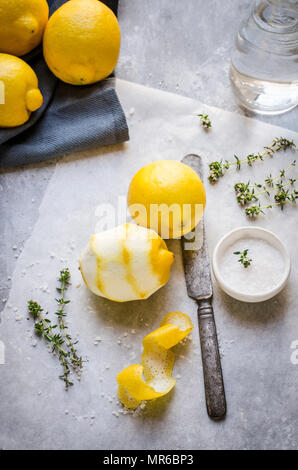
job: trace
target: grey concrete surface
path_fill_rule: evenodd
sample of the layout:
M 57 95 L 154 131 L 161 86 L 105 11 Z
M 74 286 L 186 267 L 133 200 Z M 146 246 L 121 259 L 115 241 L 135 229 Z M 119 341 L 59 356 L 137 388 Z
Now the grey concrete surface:
M 232 95 L 228 78 L 229 59 L 233 45 L 233 39 L 242 17 L 246 14 L 251 2 L 247 0 L 211 0 L 207 2 L 200 0 L 145 0 L 120 0 L 119 17 L 123 40 L 120 59 L 117 69 L 117 77 L 195 98 L 207 104 L 243 114 L 236 104 Z M 0 246 L 0 313 L 4 306 L 10 290 L 10 278 L 13 273 L 17 259 L 39 216 L 39 208 L 45 190 L 55 167 L 55 160 L 47 163 L 0 171 L 0 225 L 1 229 Z M 298 107 L 287 114 L 270 118 L 256 117 L 254 118 L 297 131 Z M 279 433 L 279 421 L 283 422 L 281 432 L 287 434 L 286 426 L 291 424 L 282 421 L 283 416 L 278 416 L 274 423 L 269 441 L 271 446 L 273 442 L 282 443 Z M 245 321 L 249 324 L 257 314 L 250 308 Z M 253 435 L 247 438 L 252 447 L 257 446 L 256 437 Z M 231 306 L 232 314 L 238 308 L 234 302 Z M 293 438 L 288 447 L 293 447 L 297 441 Z M 291 404 L 287 403 L 288 413 L 291 413 Z M 291 435 L 295 435 L 295 429 L 291 429 Z

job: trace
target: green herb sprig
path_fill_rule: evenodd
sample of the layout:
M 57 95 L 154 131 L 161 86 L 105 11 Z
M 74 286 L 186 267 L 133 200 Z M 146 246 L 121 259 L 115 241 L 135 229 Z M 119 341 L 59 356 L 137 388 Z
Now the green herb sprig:
M 60 283 L 60 287 L 57 287 L 58 292 L 60 292 L 60 297 L 55 299 L 58 304 L 59 308 L 55 313 L 58 317 L 59 324 L 60 330 L 64 337 L 68 347 L 72 354 L 71 359 L 73 367 L 78 369 L 82 368 L 82 358 L 78 356 L 75 346 L 78 342 L 78 341 L 73 342 L 71 335 L 67 331 L 68 327 L 65 325 L 64 318 L 66 315 L 64 308 L 64 306 L 70 303 L 70 300 L 65 300 L 64 295 L 70 283 L 70 272 L 67 268 L 60 271 L 60 276 L 58 280 Z
M 255 218 L 257 216 L 261 213 L 263 213 L 264 215 L 266 209 L 270 209 L 276 206 L 281 206 L 279 207 L 283 210 L 285 204 L 290 203 L 295 203 L 298 198 L 298 191 L 296 190 L 290 193 L 289 194 L 289 190 L 284 191 L 283 187 L 274 197 L 275 202 L 270 204 L 263 205 L 262 207 L 259 203 L 259 205 L 253 205 L 245 209 L 245 212 L 247 216 L 251 218 Z
M 210 119 L 208 115 L 208 114 L 201 113 L 196 116 L 200 117 L 200 122 L 203 128 L 208 129 L 212 127 L 212 124 Z
M 261 195 L 266 194 L 269 196 L 271 192 L 275 191 L 279 191 L 284 188 L 288 186 L 292 185 L 293 187 L 298 178 L 291 178 L 286 182 L 283 181 L 283 179 L 288 172 L 296 165 L 296 161 L 293 161 L 286 169 L 282 169 L 276 177 L 272 177 L 271 173 L 265 180 L 264 183 L 251 185 L 248 181 L 248 183 L 240 182 L 235 184 L 234 187 L 235 192 L 237 201 L 240 205 L 245 205 L 252 201 L 257 201 Z M 279 177 L 281 181 L 276 182 Z M 257 191 L 257 189 L 262 189 L 261 191 Z
M 246 249 L 242 252 L 238 251 L 232 253 L 235 255 L 240 255 L 240 258 L 238 260 L 244 267 L 245 268 L 246 268 L 251 265 L 252 259 L 247 257 L 248 251 L 250 250 Z
M 208 179 L 211 184 L 217 182 L 219 178 L 223 177 L 226 172 L 232 167 L 236 167 L 239 171 L 243 163 L 249 165 L 247 166 L 252 166 L 255 161 L 260 160 L 262 161 L 267 158 L 272 158 L 274 154 L 282 150 L 286 150 L 288 148 L 294 148 L 296 147 L 294 142 L 283 137 L 274 139 L 270 146 L 265 146 L 263 153 L 251 154 L 247 155 L 245 158 L 241 159 L 236 155 L 234 155 L 235 161 L 230 162 L 229 160 L 214 161 L 209 164 L 209 174 Z
M 69 270 L 67 268 L 60 271 L 59 281 L 60 285 L 57 289 L 60 293 L 60 298 L 56 299 L 56 300 L 59 305 L 59 309 L 55 312 L 58 318 L 60 333 L 57 332 L 58 325 L 53 323 L 48 317 L 48 312 L 43 313 L 43 308 L 36 301 L 28 300 L 28 309 L 34 320 L 34 326 L 36 333 L 52 345 L 52 353 L 58 353 L 58 357 L 63 367 L 63 375 L 59 376 L 60 379 L 64 381 L 66 390 L 74 384 L 70 379 L 70 365 L 77 374 L 82 367 L 82 359 L 78 354 L 75 347 L 76 342 L 73 341 L 70 335 L 67 331 L 67 327 L 64 322 L 64 317 L 67 315 L 63 307 L 71 301 L 63 299 L 65 292 L 69 284 L 70 276 Z

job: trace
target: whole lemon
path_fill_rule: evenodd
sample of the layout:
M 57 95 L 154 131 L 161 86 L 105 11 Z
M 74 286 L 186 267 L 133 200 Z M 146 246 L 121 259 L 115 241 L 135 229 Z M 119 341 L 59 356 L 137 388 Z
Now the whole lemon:
M 31 112 L 36 110 L 42 106 L 43 100 L 42 94 L 38 88 L 38 80 L 36 74 L 30 66 L 20 58 L 7 54 L 0 53 L 0 83 L 3 93 L 4 103 L 0 105 L 0 127 L 15 127 L 23 124 L 29 119 Z
M 48 20 L 49 8 L 46 0 L 0 0 L 0 52 L 21 56 L 29 52 L 40 44 L 45 27 Z
M 117 63 L 119 55 L 121 38 L 118 21 L 112 10 L 98 0 L 70 0 L 60 7 L 50 18 L 45 31 L 43 44 L 44 56 L 48 66 L 55 75 L 64 82 L 76 85 L 87 85 L 103 79 L 110 75 Z
M 90 241 L 80 256 L 80 270 L 87 287 L 96 295 L 120 302 L 145 299 L 167 283 L 170 273 L 170 268 L 174 260 L 174 255 L 167 248 L 166 244 L 155 232 L 133 224 L 124 224 L 109 230 L 92 235 Z
M 178 161 L 166 160 L 160 160 L 151 163 L 142 168 L 136 173 L 131 182 L 129 187 L 127 200 L 130 213 L 132 217 L 137 224 L 150 228 L 156 231 L 164 238 L 177 238 L 187 234 L 194 228 L 202 217 L 206 202 L 206 198 L 204 186 L 201 180 L 195 171 L 188 166 Z

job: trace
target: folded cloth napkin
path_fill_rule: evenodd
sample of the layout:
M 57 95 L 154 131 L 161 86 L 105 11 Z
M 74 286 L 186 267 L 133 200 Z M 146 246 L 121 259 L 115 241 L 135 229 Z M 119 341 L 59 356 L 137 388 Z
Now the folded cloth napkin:
M 30 119 L 24 125 L 13 128 L 0 128 L 0 166 L 15 166 L 42 161 L 74 151 L 81 150 L 94 146 L 102 146 L 124 142 L 129 139 L 127 124 L 125 117 L 114 88 L 114 78 L 109 78 L 90 86 L 73 86 L 60 81 L 49 70 L 43 58 L 41 45 L 22 58 L 35 70 L 38 77 L 39 84 L 44 100 L 43 106 L 31 115 Z M 51 14 L 67 0 L 48 0 Z M 118 0 L 101 0 L 117 14 Z

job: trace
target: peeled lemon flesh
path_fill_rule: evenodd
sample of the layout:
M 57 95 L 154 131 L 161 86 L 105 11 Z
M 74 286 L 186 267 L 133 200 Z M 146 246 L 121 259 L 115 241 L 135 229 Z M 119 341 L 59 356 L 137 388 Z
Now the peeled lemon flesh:
M 0 0 L 0 52 L 6 53 L 18 56 L 26 54 L 40 44 L 46 24 L 48 20 L 49 10 L 48 4 L 46 0 Z
M 204 186 L 201 180 L 195 171 L 188 166 L 178 161 L 166 160 L 158 160 L 147 165 L 140 169 L 133 177 L 129 187 L 127 201 L 130 213 L 136 224 L 149 228 L 157 232 L 163 238 L 179 238 L 188 233 L 196 226 L 203 215 L 206 203 L 206 198 Z
M 38 86 L 38 80 L 36 74 L 30 66 L 20 58 L 7 54 L 0 53 L 0 82 L 3 94 L 4 103 L 0 105 L 0 127 L 15 127 L 23 124 L 29 119 L 31 112 L 35 111 L 42 106 L 43 98 Z
M 82 253 L 79 261 L 81 274 L 88 288 L 96 295 L 119 302 L 146 299 L 160 288 L 167 283 L 170 273 L 170 269 L 174 259 L 173 253 L 168 250 L 166 244 L 154 231 L 132 224 L 124 224 L 113 229 L 92 235 L 90 241 Z
M 103 3 L 97 0 L 70 0 L 57 9 L 50 18 L 46 27 L 43 44 L 44 57 L 50 70 L 60 79 L 67 83 L 75 85 L 85 85 L 94 83 L 108 77 L 116 66 L 119 57 L 121 37 L 118 21 L 112 10 Z

